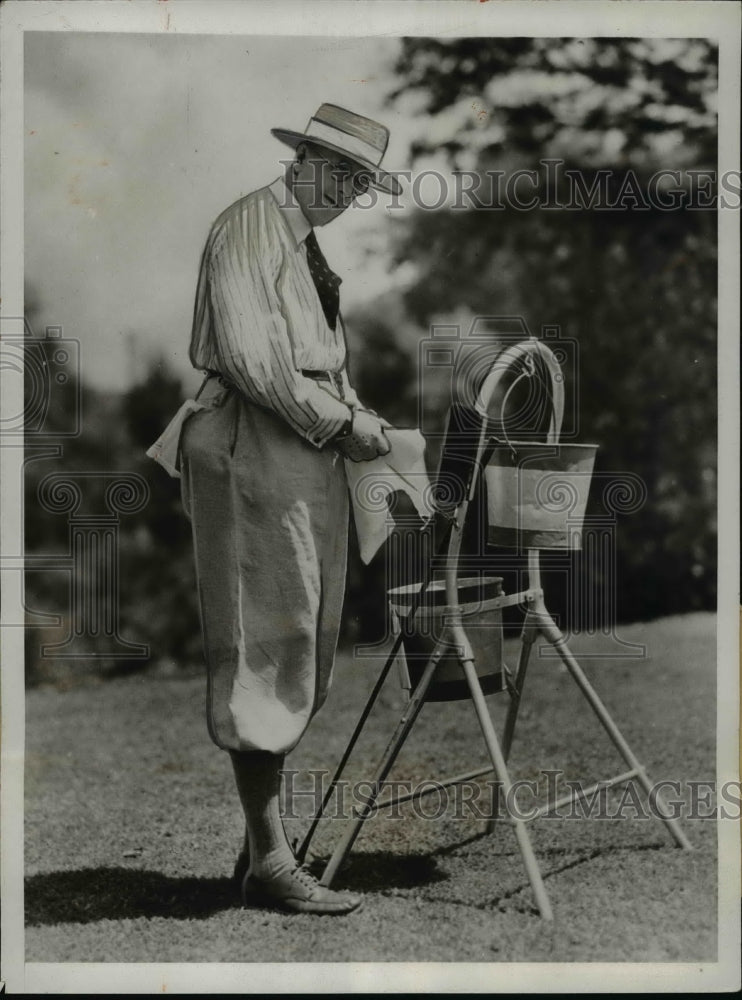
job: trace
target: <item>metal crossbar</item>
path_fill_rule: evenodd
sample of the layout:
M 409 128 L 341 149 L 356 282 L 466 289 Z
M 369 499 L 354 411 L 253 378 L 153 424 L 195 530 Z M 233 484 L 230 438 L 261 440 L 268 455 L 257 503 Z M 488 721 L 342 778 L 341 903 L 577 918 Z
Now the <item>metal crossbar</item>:
M 588 797 L 597 791 L 618 786 L 639 775 L 640 771 L 635 768 L 608 779 L 603 779 L 583 789 L 574 790 L 533 810 L 523 819 L 527 823 L 552 813 L 566 805 L 571 805 Z M 437 780 L 429 785 L 413 792 L 390 796 L 374 804 L 375 811 L 414 801 L 438 792 L 439 790 L 462 784 L 493 772 L 494 768 L 491 765 L 444 779 Z M 503 818 L 496 816 L 492 819 L 510 822 L 507 817 Z

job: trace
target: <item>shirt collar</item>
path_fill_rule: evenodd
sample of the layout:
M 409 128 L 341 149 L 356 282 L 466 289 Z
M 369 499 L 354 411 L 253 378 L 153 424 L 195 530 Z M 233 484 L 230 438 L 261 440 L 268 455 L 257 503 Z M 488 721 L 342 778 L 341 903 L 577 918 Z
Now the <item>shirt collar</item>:
M 284 178 L 280 176 L 268 187 L 272 192 L 297 244 L 301 244 L 311 232 L 312 228 L 292 194 L 285 184 Z

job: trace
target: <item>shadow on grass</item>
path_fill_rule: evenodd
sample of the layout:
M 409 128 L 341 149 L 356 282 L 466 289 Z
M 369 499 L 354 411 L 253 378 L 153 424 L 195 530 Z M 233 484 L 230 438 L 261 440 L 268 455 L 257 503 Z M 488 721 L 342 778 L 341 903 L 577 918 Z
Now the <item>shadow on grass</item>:
M 448 880 L 448 874 L 439 869 L 433 855 L 394 854 L 387 852 L 370 852 L 350 856 L 340 869 L 338 881 L 333 884 L 333 888 L 351 889 L 360 892 L 378 892 L 390 889 L 410 889 Z M 329 858 L 312 860 L 306 867 L 315 877 L 320 878 Z
M 33 875 L 25 880 L 25 913 L 27 926 L 39 926 L 66 923 L 88 923 L 104 920 L 134 919 L 144 917 L 168 917 L 176 919 L 205 919 L 221 911 L 239 906 L 240 902 L 233 880 L 227 878 L 169 877 L 158 872 L 109 867 Z
M 159 917 L 184 920 L 206 919 L 218 913 L 241 906 L 235 882 L 230 878 L 170 877 L 158 872 L 110 867 L 33 875 L 25 879 L 25 902 L 26 926 L 36 926 Z M 337 888 L 369 893 L 421 888 L 448 880 L 451 876 L 437 865 L 439 859 L 481 839 L 483 835 L 476 835 L 461 843 L 440 849 L 429 855 L 393 854 L 389 852 L 373 852 L 351 855 L 341 870 Z M 542 871 L 545 879 L 603 856 L 627 850 L 661 851 L 665 844 L 649 844 L 626 848 L 603 848 L 579 852 L 577 857 L 567 857 L 559 864 L 557 858 L 572 851 L 550 848 L 541 853 L 557 862 L 556 866 Z M 518 884 L 482 904 L 461 900 L 479 909 L 502 906 L 529 889 L 528 882 L 519 880 Z M 316 877 L 321 877 L 328 859 L 319 857 L 307 866 Z
M 26 926 L 35 926 L 158 917 L 177 919 L 206 919 L 219 912 L 241 906 L 235 882 L 227 878 L 172 877 L 153 871 L 124 869 L 116 866 L 33 875 L 25 879 L 25 906 Z M 412 888 L 445 880 L 448 876 L 439 870 L 433 857 L 393 855 L 386 852 L 352 857 L 342 872 L 342 887 L 371 892 L 394 888 Z M 307 867 L 317 877 L 321 876 L 327 861 L 317 860 Z
M 418 855 L 382 853 L 362 853 L 350 856 L 340 868 L 338 880 L 333 887 L 365 893 L 382 892 L 393 888 L 402 889 L 424 888 L 433 884 L 450 880 L 451 876 L 437 866 L 437 859 L 460 853 L 468 847 L 492 836 L 484 831 L 461 841 L 441 847 L 427 855 Z M 577 867 L 589 865 L 593 860 L 626 853 L 671 851 L 675 849 L 671 843 L 655 842 L 649 844 L 604 846 L 595 848 L 547 847 L 539 852 L 541 874 L 544 881 Z M 449 901 L 475 909 L 488 911 L 495 909 L 505 910 L 506 906 L 524 912 L 538 915 L 538 909 L 532 899 L 518 900 L 532 889 L 526 877 L 494 897 L 478 902 L 469 898 L 449 897 Z M 523 861 L 517 848 L 507 849 L 498 846 L 495 857 L 501 860 L 512 858 L 522 867 Z M 315 858 L 307 867 L 319 879 L 329 858 Z M 427 901 L 436 902 L 435 897 L 429 897 Z

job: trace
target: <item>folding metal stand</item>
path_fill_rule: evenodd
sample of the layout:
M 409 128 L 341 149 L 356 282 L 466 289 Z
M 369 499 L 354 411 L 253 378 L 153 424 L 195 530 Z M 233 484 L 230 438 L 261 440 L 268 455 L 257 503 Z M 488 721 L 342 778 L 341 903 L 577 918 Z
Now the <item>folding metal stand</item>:
M 483 420 L 464 497 L 454 510 L 442 544 L 447 544 L 445 567 L 446 617 L 445 639 L 439 636 L 374 774 L 365 804 L 347 825 L 321 877 L 321 884 L 329 887 L 350 852 L 365 820 L 377 809 L 417 798 L 416 793 L 391 797 L 377 804 L 382 787 L 422 708 L 441 659 L 455 650 L 467 683 L 491 765 L 435 783 L 438 789 L 494 772 L 500 789 L 507 822 L 512 825 L 540 915 L 547 920 L 553 919 L 552 909 L 526 826 L 526 820 L 510 811 L 512 784 L 506 763 L 511 749 L 531 651 L 539 634 L 552 645 L 629 768 L 625 772 L 552 802 L 529 815 L 529 821 L 592 794 L 598 788 L 616 786 L 636 777 L 647 795 L 653 791 L 650 779 L 582 670 L 545 605 L 541 583 L 539 548 L 528 548 L 528 587 L 520 593 L 495 598 L 494 606 L 527 605 L 522 628 L 520 653 L 514 677 L 504 666 L 505 688 L 510 700 L 501 744 L 494 728 L 474 662 L 472 648 L 463 624 L 458 587 L 458 569 L 464 525 L 482 472 L 488 441 L 487 420 Z M 298 853 L 300 861 L 305 857 L 312 838 L 403 641 L 400 633 L 372 692 L 331 783 Z M 677 844 L 686 850 L 692 846 L 676 821 L 657 799 L 658 814 Z M 537 352 L 550 354 L 543 344 L 530 340 L 514 349 L 508 362 Z M 413 621 L 433 575 L 430 566 L 411 606 L 408 621 Z M 486 399 L 480 401 L 485 413 L 496 378 L 482 390 Z M 550 433 L 553 442 L 561 422 L 561 414 L 556 414 Z

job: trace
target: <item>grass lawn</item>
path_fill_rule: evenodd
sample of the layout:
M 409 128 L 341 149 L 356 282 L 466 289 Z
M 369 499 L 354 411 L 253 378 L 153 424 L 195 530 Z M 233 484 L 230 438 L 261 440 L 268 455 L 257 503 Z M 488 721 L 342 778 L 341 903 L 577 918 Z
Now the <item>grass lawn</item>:
M 485 823 L 451 795 L 443 815 L 427 819 L 403 805 L 397 818 L 381 814 L 368 821 L 337 884 L 365 892 L 363 909 L 341 919 L 241 909 L 230 875 L 243 828 L 227 756 L 210 743 L 205 727 L 202 678 L 141 675 L 113 681 L 31 690 L 27 698 L 26 804 L 26 961 L 101 962 L 451 961 L 468 962 L 716 961 L 716 825 L 711 819 L 682 821 L 695 851 L 678 850 L 660 821 L 637 818 L 625 807 L 624 818 L 544 818 L 528 825 L 556 916 L 552 925 L 538 918 L 512 830 L 503 824 L 485 837 Z M 652 779 L 679 780 L 688 801 L 687 780 L 712 780 L 715 767 L 715 618 L 708 614 L 695 614 L 619 629 L 623 640 L 647 645 L 646 659 L 604 658 L 619 647 L 606 637 L 574 637 L 572 649 Z M 544 768 L 563 768 L 566 778 L 588 783 L 627 770 L 567 672 L 534 650 L 510 764 L 512 776 L 540 780 Z M 400 779 L 433 780 L 485 765 L 484 747 L 470 702 L 427 704 L 392 773 Z M 383 661 L 339 656 L 331 697 L 286 765 L 298 771 L 294 787 L 310 790 L 309 769 L 334 768 Z M 402 699 L 393 671 L 347 775 L 351 780 L 369 777 L 401 710 Z M 342 820 L 327 819 L 314 841 L 312 867 L 319 874 L 342 829 Z M 309 795 L 296 799 L 297 818 L 286 820 L 290 836 L 302 836 L 313 805 Z M 499 731 L 505 697 L 488 698 Z M 607 796 L 614 815 L 623 795 L 619 788 Z M 515 646 L 509 643 L 505 662 L 515 664 Z M 440 800 L 433 796 L 427 808 L 433 814 Z

